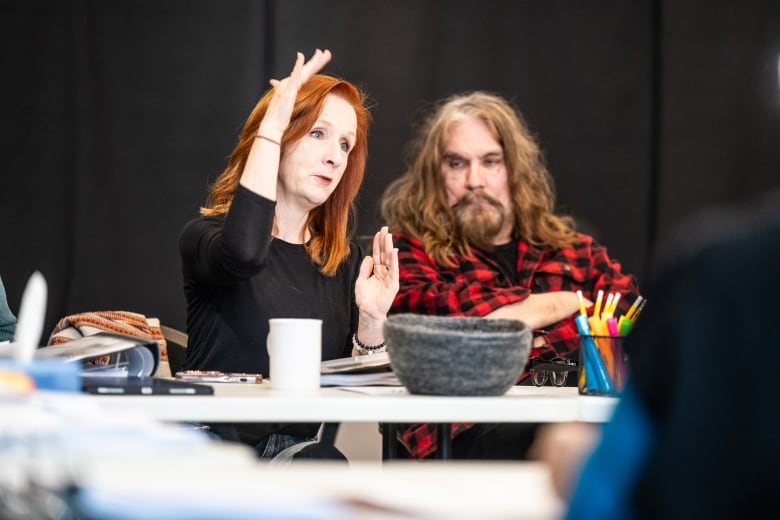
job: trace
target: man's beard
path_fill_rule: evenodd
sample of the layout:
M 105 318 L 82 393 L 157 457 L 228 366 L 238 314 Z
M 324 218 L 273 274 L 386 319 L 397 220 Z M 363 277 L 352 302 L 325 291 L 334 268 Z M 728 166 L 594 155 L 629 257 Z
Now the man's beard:
M 505 220 L 505 208 L 498 200 L 483 193 L 470 192 L 458 201 L 453 207 L 457 232 L 468 244 L 484 251 L 492 251 L 494 247 L 494 240 L 503 227 Z

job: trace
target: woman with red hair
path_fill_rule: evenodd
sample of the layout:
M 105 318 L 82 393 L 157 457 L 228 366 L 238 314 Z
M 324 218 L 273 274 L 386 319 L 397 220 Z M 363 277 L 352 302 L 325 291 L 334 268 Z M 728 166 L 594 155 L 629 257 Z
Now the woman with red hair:
M 355 199 L 363 179 L 367 153 L 367 135 L 370 118 L 365 95 L 345 80 L 317 73 L 330 61 L 331 52 L 318 49 L 307 63 L 299 52 L 290 76 L 273 81 L 247 119 L 224 172 L 215 180 L 200 216 L 186 224 L 179 241 L 187 306 L 188 346 L 184 369 L 269 373 L 266 340 L 270 318 L 321 318 L 323 360 L 375 352 L 384 349 L 382 326 L 399 286 L 397 253 L 386 227 L 374 235 L 372 255 L 364 257 L 358 244 L 350 239 Z M 258 424 L 237 426 L 238 439 L 254 446 L 260 457 L 272 457 L 288 447 L 315 438 L 319 424 Z

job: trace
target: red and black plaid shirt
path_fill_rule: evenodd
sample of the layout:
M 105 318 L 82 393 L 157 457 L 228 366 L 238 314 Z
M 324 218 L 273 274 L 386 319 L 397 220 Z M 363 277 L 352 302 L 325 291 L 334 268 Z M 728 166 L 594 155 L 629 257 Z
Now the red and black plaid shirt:
M 532 293 L 581 290 L 586 298 L 594 302 L 598 291 L 622 293 L 618 307 L 623 314 L 640 293 L 635 277 L 621 273 L 620 263 L 608 257 L 606 248 L 594 241 L 592 237 L 582 234 L 578 235 L 579 241 L 574 246 L 555 250 L 538 248 L 521 239 L 517 245 L 516 283 L 504 275 L 495 261 L 476 249 L 473 256 L 457 258 L 455 267 L 440 267 L 425 251 L 421 242 L 407 235 L 393 232 L 394 245 L 399 249 L 400 273 L 400 289 L 390 313 L 407 312 L 421 314 L 459 316 L 483 316 L 503 306 L 524 300 Z M 548 345 L 532 349 L 530 358 L 565 356 L 579 348 L 579 337 L 573 316 L 544 329 Z M 427 424 L 414 424 L 407 427 L 400 434 L 400 439 L 414 458 L 425 458 L 436 450 L 436 428 Z M 473 425 L 466 423 L 454 423 L 451 429 L 452 437 Z M 529 377 L 528 366 L 519 381 Z

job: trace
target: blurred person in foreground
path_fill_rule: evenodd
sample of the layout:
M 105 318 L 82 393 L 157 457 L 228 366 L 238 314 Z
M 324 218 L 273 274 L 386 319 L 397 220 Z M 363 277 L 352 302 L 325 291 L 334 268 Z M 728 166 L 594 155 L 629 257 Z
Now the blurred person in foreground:
M 508 100 L 490 93 L 480 91 L 452 96 L 438 103 L 419 129 L 405 173 L 386 189 L 381 204 L 382 215 L 393 234 L 395 245 L 399 248 L 400 288 L 390 313 L 408 312 L 422 314 L 518 319 L 526 322 L 535 333 L 531 359 L 577 358 L 579 335 L 572 316 L 580 310 L 576 291 L 582 291 L 587 307 L 595 300 L 598 291 L 621 293 L 618 310 L 624 314 L 639 294 L 636 278 L 621 271 L 621 266 L 593 237 L 576 231 L 573 218 L 555 213 L 554 185 L 539 148 L 519 111 Z M 532 441 L 536 425 L 518 424 L 452 424 L 454 458 L 499 459 L 523 459 Z M 416 423 L 405 428 L 398 437 L 412 458 L 425 458 L 436 451 L 435 426 Z M 528 380 L 530 363 L 517 382 Z M 568 377 L 568 385 L 576 385 L 575 377 Z
M 272 87 L 263 95 L 247 119 L 225 170 L 215 181 L 200 216 L 185 225 L 179 240 L 187 308 L 188 345 L 184 369 L 258 372 L 268 377 L 269 361 L 266 343 L 270 318 L 313 318 L 322 320 L 322 360 L 379 352 L 385 348 L 382 327 L 398 287 L 398 262 L 391 235 L 384 228 L 374 235 L 372 255 L 364 256 L 358 244 L 350 239 L 354 202 L 364 176 L 370 115 L 364 94 L 348 81 L 317 73 L 331 60 L 330 51 L 317 50 L 308 62 L 299 52 L 291 75 L 281 80 L 271 80 Z M 211 427 L 224 438 L 237 431 L 237 439 L 254 447 L 259 457 L 272 459 L 285 450 L 313 441 L 320 424 L 242 424 L 233 429 Z
M 554 485 L 561 496 L 570 501 L 567 517 L 572 519 L 677 518 L 756 518 L 775 508 L 775 492 L 780 485 L 780 417 L 777 413 L 777 380 L 774 360 L 780 348 L 780 305 L 776 296 L 780 293 L 780 191 L 775 191 L 739 210 L 711 209 L 686 221 L 661 252 L 646 295 L 652 302 L 624 343 L 631 362 L 631 376 L 610 421 L 603 428 L 581 423 L 550 425 L 540 432 L 530 454 L 550 464 Z

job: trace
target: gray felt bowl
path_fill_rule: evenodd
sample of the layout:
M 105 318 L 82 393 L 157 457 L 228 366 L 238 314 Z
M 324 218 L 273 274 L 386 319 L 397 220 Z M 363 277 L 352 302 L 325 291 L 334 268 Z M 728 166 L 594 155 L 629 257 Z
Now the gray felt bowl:
M 450 317 L 409 314 L 397 314 L 389 317 L 384 324 L 384 334 L 391 366 L 402 384 L 413 394 L 475 396 L 503 395 L 515 383 L 522 373 L 528 360 L 532 341 L 532 332 L 524 322 L 505 319 L 489 319 L 474 317 Z

